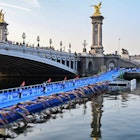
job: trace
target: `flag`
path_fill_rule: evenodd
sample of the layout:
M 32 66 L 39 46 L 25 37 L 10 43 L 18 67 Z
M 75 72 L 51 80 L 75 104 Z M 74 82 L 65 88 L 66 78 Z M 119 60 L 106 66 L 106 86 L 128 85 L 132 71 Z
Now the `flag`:
M 51 82 L 51 78 L 50 77 L 47 81 L 49 84 Z
M 25 86 L 25 82 L 24 80 L 20 86 L 22 87 Z
M 64 80 L 67 80 L 67 77 L 65 75 Z
M 78 79 L 79 77 L 79 75 L 77 75 L 75 79 Z

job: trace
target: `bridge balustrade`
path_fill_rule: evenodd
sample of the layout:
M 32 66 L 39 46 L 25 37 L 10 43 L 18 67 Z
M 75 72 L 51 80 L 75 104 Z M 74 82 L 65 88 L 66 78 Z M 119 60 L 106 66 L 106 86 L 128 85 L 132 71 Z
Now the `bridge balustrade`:
M 8 52 L 18 53 L 27 54 L 40 57 L 43 58 L 45 58 L 56 62 L 66 66 L 67 67 L 68 67 L 76 71 L 77 71 L 78 60 L 79 62 L 80 60 L 80 59 L 77 54 L 68 52 L 61 51 L 57 51 L 52 49 L 47 49 L 36 47 L 31 47 L 23 45 L 16 45 L 5 43 L 0 43 L 0 49 L 2 49 Z

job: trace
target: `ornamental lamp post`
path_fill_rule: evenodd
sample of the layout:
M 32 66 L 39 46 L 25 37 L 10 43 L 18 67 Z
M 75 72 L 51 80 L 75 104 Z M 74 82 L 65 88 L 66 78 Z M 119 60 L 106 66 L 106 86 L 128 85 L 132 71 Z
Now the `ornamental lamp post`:
M 85 39 L 83 44 L 82 42 L 83 47 L 84 45 L 83 52 L 86 53 L 86 48 L 87 44 Z
M 25 45 L 26 34 L 23 32 L 22 36 L 23 40 L 23 45 Z
M 60 43 L 60 51 L 62 51 L 62 45 L 63 45 L 61 40 Z
M 65 53 L 65 47 L 64 45 L 63 50 Z
M 69 53 L 71 53 L 71 43 L 69 43 Z
M 118 40 L 118 54 L 119 56 L 120 46 L 120 37 Z
M 38 44 L 37 46 L 39 47 L 40 46 L 39 41 L 40 43 L 40 36 L 37 36 L 37 40 Z
M 5 31 L 5 41 L 7 41 L 7 36 L 9 33 L 7 29 Z
M 87 45 L 86 40 L 83 41 L 85 42 L 81 44 L 84 46 L 85 49 Z
M 50 49 L 51 48 L 52 40 L 51 38 L 49 41 L 50 45 Z

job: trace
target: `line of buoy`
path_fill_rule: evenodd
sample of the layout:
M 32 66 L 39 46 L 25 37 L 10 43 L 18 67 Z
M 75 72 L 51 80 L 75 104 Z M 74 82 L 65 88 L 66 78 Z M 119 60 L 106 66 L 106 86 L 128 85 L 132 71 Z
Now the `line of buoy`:
M 7 125 L 14 122 L 19 120 L 23 120 L 24 124 L 25 123 L 31 122 L 29 120 L 29 116 L 35 120 L 40 120 L 42 119 L 35 113 L 38 113 L 44 110 L 49 109 L 51 114 L 54 112 L 58 112 L 61 110 L 60 107 L 65 104 L 69 103 L 73 104 L 71 103 L 75 100 L 80 101 L 78 100 L 83 99 L 89 97 L 89 95 L 95 95 L 100 93 L 104 93 L 107 89 L 108 86 L 106 85 L 109 83 L 103 82 L 102 83 L 94 84 L 86 86 L 69 91 L 56 94 L 56 93 L 49 96 L 40 96 L 31 101 L 29 101 L 21 102 L 17 104 L 0 110 L 0 126 Z M 49 113 L 44 113 L 44 116 L 49 116 Z M 38 116 L 38 118 L 36 117 Z

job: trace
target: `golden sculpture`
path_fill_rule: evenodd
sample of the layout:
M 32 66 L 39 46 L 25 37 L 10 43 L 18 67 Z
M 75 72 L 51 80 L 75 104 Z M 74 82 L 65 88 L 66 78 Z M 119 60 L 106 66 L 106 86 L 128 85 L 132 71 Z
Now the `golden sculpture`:
M 97 5 L 91 5 L 94 6 L 95 9 L 94 16 L 100 16 L 101 15 L 100 10 L 101 6 L 101 2 Z
M 4 22 L 4 13 L 2 11 L 4 10 L 1 10 L 0 13 L 0 23 Z

